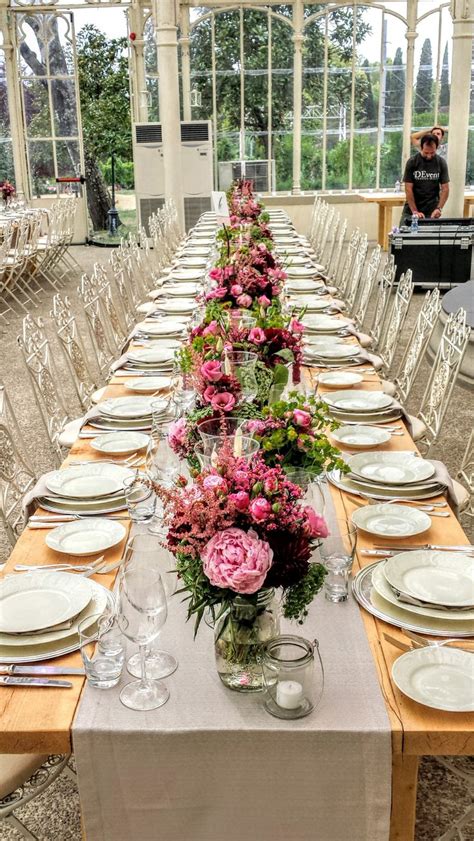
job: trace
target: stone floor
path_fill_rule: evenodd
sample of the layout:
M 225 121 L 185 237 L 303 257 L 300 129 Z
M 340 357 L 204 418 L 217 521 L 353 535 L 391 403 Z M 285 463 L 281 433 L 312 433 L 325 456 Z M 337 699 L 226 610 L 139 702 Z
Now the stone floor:
M 6 386 L 23 434 L 28 455 L 38 473 L 51 469 L 52 459 L 45 431 L 23 363 L 17 341 L 22 325 L 22 315 L 11 317 L 10 325 L 0 339 L 0 381 Z M 436 841 L 448 830 L 450 823 L 468 807 L 470 801 L 466 788 L 452 772 L 443 767 L 432 757 L 426 757 L 420 767 L 417 812 L 416 841 Z M 22 810 L 21 816 L 42 841 L 80 841 L 81 837 L 77 788 L 68 777 L 62 776 L 48 791 Z M 443 430 L 433 455 L 446 463 L 452 475 L 456 475 L 472 426 L 472 398 L 470 393 L 456 386 L 453 392 Z M 52 295 L 48 292 L 34 315 L 45 318 L 54 350 L 54 358 L 67 402 L 73 409 L 74 414 L 79 416 L 80 408 L 57 344 L 49 317 Z M 95 262 L 106 263 L 110 255 L 109 249 L 82 246 L 73 248 L 74 256 L 84 270 L 89 271 Z M 85 321 L 76 289 L 81 275 L 78 271 L 76 276 L 68 280 L 62 292 L 70 298 L 81 332 L 86 335 Z M 398 363 L 422 302 L 423 293 L 417 292 L 414 297 L 397 352 L 394 369 Z M 422 398 L 429 371 L 428 365 L 423 365 L 420 371 L 407 408 L 415 415 Z M 0 839 L 14 841 L 20 837 L 17 831 L 1 826 Z M 0 533 L 0 562 L 7 557 L 8 548 L 5 536 Z M 464 841 L 474 841 L 474 815 L 471 824 L 464 828 Z M 473 538 L 472 521 L 465 519 L 462 524 Z M 465 760 L 470 766 L 474 772 L 474 760 Z

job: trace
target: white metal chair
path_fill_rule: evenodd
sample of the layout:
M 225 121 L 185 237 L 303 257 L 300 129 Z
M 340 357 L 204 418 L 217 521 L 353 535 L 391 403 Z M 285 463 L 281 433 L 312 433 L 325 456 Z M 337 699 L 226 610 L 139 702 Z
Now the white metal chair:
M 88 355 L 81 335 L 77 327 L 76 320 L 72 313 L 68 297 L 62 298 L 58 292 L 53 299 L 53 309 L 50 313 L 56 327 L 58 340 L 80 403 L 86 409 L 90 408 L 91 403 L 98 402 L 103 397 L 104 387 L 98 389 L 88 362 Z
M 449 402 L 456 380 L 470 337 L 470 328 L 466 323 L 466 311 L 461 308 L 456 312 L 449 315 L 444 328 L 440 343 L 418 414 L 418 418 L 424 425 L 424 431 L 418 439 L 425 449 L 425 454 L 429 453 L 438 439 Z
M 346 286 L 341 292 L 347 306 L 348 312 L 351 314 L 354 304 L 358 292 L 362 277 L 363 270 L 367 255 L 368 247 L 368 239 L 367 234 L 363 234 L 360 239 L 353 263 L 351 273 L 348 278 Z
M 360 231 L 357 227 L 351 234 L 347 245 L 342 268 L 339 274 L 335 277 L 333 281 L 339 293 L 343 296 L 350 279 L 357 251 L 358 251 L 361 235 Z
M 403 402 L 407 401 L 438 318 L 441 307 L 441 302 L 439 289 L 434 289 L 427 292 L 423 303 L 408 341 L 397 373 L 393 381 L 397 397 Z
M 356 323 L 357 327 L 361 328 L 365 319 L 369 302 L 376 283 L 381 261 L 382 251 L 381 246 L 377 245 L 373 250 L 370 256 L 365 273 L 363 274 L 359 289 L 359 294 L 356 296 L 353 310 L 350 315 Z
M 77 291 L 82 301 L 91 343 L 94 351 L 100 375 L 105 379 L 111 364 L 117 353 L 117 349 L 104 324 L 104 310 L 101 304 L 98 281 L 93 277 L 83 274 L 80 285 Z
M 459 472 L 457 476 L 467 487 L 470 497 L 469 506 L 464 513 L 469 516 L 474 518 L 474 428 L 473 428 L 464 454 Z
M 23 496 L 36 483 L 36 474 L 26 454 L 26 449 L 21 432 L 4 386 L 0 384 L 0 518 L 10 543 L 14 545 L 22 527 L 23 521 L 21 506 Z
M 45 791 L 57 778 L 63 772 L 75 778 L 75 774 L 67 765 L 70 755 L 8 754 L 0 754 L 0 836 L 2 824 L 16 830 L 22 838 L 28 841 L 38 841 L 38 837 L 15 815 L 15 811 L 28 803 Z
M 382 360 L 384 374 L 390 370 L 395 354 L 397 346 L 406 318 L 411 300 L 413 295 L 414 287 L 411 269 L 409 269 L 400 277 L 391 308 L 387 314 L 379 341 L 377 352 Z
M 377 347 L 382 334 L 390 301 L 390 297 L 395 278 L 396 270 L 393 255 L 388 254 L 386 258 L 378 285 L 374 312 L 371 326 L 369 332 L 372 339 L 374 347 Z

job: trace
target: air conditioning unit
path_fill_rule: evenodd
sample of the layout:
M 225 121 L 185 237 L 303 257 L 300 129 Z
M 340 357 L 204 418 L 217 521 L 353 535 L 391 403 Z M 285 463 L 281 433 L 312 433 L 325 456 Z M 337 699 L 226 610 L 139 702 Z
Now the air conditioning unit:
M 213 189 L 213 162 L 211 121 L 182 121 L 181 126 L 181 165 L 184 194 L 185 227 L 188 231 L 196 222 L 201 214 L 211 209 L 211 193 Z M 133 127 L 133 143 L 135 178 L 135 188 L 137 203 L 138 221 L 149 234 L 148 220 L 151 215 L 164 204 L 165 198 L 162 128 L 160 123 L 135 123 Z
M 218 166 L 219 182 L 219 189 L 225 191 L 229 188 L 234 181 L 241 178 L 246 178 L 252 181 L 256 192 L 270 192 L 275 191 L 275 160 L 248 160 L 244 161 L 227 161 L 219 162 Z

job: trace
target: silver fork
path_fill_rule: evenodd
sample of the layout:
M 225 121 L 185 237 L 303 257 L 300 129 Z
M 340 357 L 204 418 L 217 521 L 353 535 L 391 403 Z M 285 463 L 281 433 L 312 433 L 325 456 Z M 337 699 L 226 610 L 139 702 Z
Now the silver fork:
M 108 459 L 97 459 L 75 460 L 68 463 L 68 466 L 76 466 L 101 463 L 120 464 L 131 467 L 136 466 L 136 462 L 142 461 L 142 456 L 138 455 L 138 453 L 135 453 L 126 458 Z
M 85 572 L 89 571 L 94 572 L 97 567 L 102 567 L 104 563 L 104 555 L 102 555 L 94 561 L 88 564 L 76 565 L 61 563 L 45 565 L 29 565 L 17 564 L 14 568 L 15 571 L 62 571 Z
M 445 518 L 450 517 L 450 512 L 442 512 L 434 511 L 434 505 L 421 505 L 413 506 L 412 502 L 411 500 L 397 499 L 391 499 L 383 501 L 365 497 L 364 498 L 368 499 L 369 505 L 374 505 L 398 503 L 407 503 L 411 504 L 411 509 L 424 512 L 429 512 L 431 517 L 441 517 Z

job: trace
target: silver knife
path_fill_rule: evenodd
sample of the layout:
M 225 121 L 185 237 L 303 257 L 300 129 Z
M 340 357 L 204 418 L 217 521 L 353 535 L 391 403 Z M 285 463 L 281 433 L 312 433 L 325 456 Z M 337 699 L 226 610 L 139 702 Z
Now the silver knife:
M 0 676 L 0 685 L 9 686 L 30 686 L 37 687 L 60 688 L 72 688 L 73 684 L 69 681 L 55 680 L 42 677 L 30 677 L 8 676 Z
M 384 547 L 380 545 L 376 545 L 375 548 L 382 549 L 398 550 L 400 552 L 414 550 L 430 550 L 467 552 L 470 553 L 474 552 L 474 545 L 470 544 L 462 545 L 446 545 L 425 544 L 421 545 L 405 545 Z
M 51 666 L 45 665 L 28 665 L 6 664 L 0 664 L 0 675 L 41 675 L 45 676 L 52 675 L 85 675 L 85 669 L 81 667 Z

